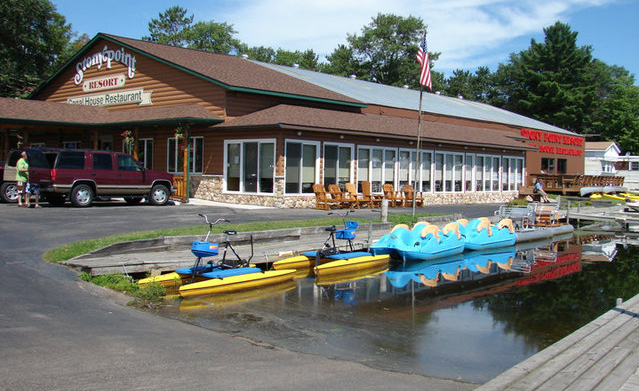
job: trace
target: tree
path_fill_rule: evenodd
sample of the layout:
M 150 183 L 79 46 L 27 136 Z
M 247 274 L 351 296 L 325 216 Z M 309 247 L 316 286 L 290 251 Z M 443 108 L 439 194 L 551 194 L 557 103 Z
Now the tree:
M 452 96 L 461 96 L 465 99 L 480 102 L 487 102 L 493 94 L 492 91 L 492 75 L 490 71 L 487 67 L 479 67 L 474 74 L 467 70 L 458 69 L 453 71 L 453 76 L 449 77 L 443 84 L 442 91 L 445 95 Z
M 226 23 L 217 23 L 213 21 L 207 22 L 199 22 L 184 30 L 183 36 L 187 47 L 193 49 L 217 53 L 226 54 L 236 51 L 239 46 L 239 41 L 232 36 L 238 32 L 233 29 L 233 26 Z
M 331 55 L 327 56 L 329 64 L 323 68 L 331 73 L 343 75 L 355 74 L 359 78 L 388 85 L 418 87 L 419 66 L 416 60 L 416 56 L 418 49 L 418 43 L 421 39 L 424 28 L 424 22 L 419 18 L 410 16 L 405 18 L 400 16 L 389 14 L 378 14 L 369 25 L 363 28 L 361 37 L 354 34 L 347 34 L 347 45 L 340 45 Z M 437 60 L 439 53 L 429 54 L 431 62 Z M 434 82 L 443 78 L 433 75 Z
M 578 132 L 583 131 L 589 125 L 593 103 L 596 98 L 596 90 L 588 76 L 592 59 L 590 46 L 576 47 L 577 33 L 572 31 L 568 25 L 558 22 L 544 30 L 545 37 L 544 43 L 538 43 L 532 38 L 530 49 L 511 55 L 509 64 L 499 66 L 497 79 L 502 84 L 498 87 L 506 109 L 534 118 L 559 127 Z
M 48 0 L 3 0 L 0 4 L 0 46 L 0 96 L 10 97 L 25 96 L 45 78 L 49 76 L 59 63 L 59 55 L 64 52 L 72 36 L 71 27 L 66 21 L 64 17 L 58 13 L 52 3 Z
M 590 127 L 586 129 L 586 133 L 598 134 L 601 139 L 615 141 L 623 151 L 635 154 L 639 153 L 639 88 L 635 84 L 634 77 L 624 67 L 610 66 L 599 60 L 594 60 L 591 66 L 590 76 L 597 90 L 597 99 L 593 108 L 592 120 Z
M 174 6 L 160 13 L 158 19 L 152 19 L 148 24 L 149 31 L 150 35 L 141 38 L 147 41 L 166 44 L 173 46 L 179 46 L 184 47 L 186 42 L 185 37 L 185 32 L 190 26 L 193 21 L 194 15 L 186 16 L 187 10 L 179 6 Z

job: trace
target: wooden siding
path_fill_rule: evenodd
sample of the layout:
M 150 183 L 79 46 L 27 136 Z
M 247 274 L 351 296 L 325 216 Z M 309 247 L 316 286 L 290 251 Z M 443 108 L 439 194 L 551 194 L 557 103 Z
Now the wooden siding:
M 213 83 L 152 59 L 136 52 L 136 69 L 134 77 L 130 79 L 126 77 L 125 85 L 120 88 L 101 91 L 106 92 L 138 88 L 142 88 L 146 91 L 152 91 L 151 99 L 154 106 L 166 106 L 180 104 L 198 104 L 208 109 L 224 119 L 226 112 L 225 89 Z M 75 63 L 72 63 L 41 91 L 33 98 L 47 101 L 66 102 L 68 98 L 93 94 L 93 92 L 84 92 L 81 85 L 74 84 L 75 68 Z M 125 65 L 114 61 L 110 70 L 104 66 L 100 69 L 95 66 L 88 68 L 84 73 L 84 80 L 112 75 L 123 74 L 127 75 L 127 69 Z M 135 103 L 131 104 L 104 106 L 110 110 L 132 109 L 139 106 Z M 81 59 L 103 49 L 105 41 L 98 41 L 94 46 L 94 50 L 90 50 Z M 110 49 L 114 44 L 108 43 Z

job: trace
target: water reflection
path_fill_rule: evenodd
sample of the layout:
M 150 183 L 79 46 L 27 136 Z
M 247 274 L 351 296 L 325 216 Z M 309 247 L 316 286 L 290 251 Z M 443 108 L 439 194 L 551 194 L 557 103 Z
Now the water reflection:
M 591 235 L 564 239 L 551 243 L 537 243 L 491 251 L 468 254 L 446 259 L 421 263 L 393 263 L 389 269 L 367 270 L 333 280 L 315 280 L 312 276 L 302 277 L 291 284 L 257 292 L 170 302 L 164 313 L 211 329 L 235 333 L 288 349 L 356 361 L 377 367 L 440 377 L 478 382 L 486 381 L 578 328 L 614 306 L 616 297 L 627 299 L 639 292 L 639 270 L 632 255 L 633 246 L 613 236 Z

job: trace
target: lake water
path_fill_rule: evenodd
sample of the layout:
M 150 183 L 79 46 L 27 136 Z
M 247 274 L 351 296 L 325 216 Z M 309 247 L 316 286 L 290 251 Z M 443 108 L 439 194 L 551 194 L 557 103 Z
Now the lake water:
M 639 293 L 639 269 L 634 245 L 628 244 L 628 238 L 589 234 L 551 243 L 542 243 L 463 257 L 452 258 L 420 264 L 393 264 L 390 270 L 368 270 L 365 274 L 336 281 L 323 281 L 305 277 L 290 283 L 261 290 L 221 296 L 169 300 L 159 311 L 166 316 L 177 318 L 209 329 L 230 333 L 291 350 L 358 362 L 378 368 L 478 383 L 485 382 L 582 326 L 613 307 L 617 298 L 628 299 Z

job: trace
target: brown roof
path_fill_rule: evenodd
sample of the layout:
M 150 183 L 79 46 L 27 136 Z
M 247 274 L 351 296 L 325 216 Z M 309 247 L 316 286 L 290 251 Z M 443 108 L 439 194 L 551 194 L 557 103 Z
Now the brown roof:
M 187 121 L 211 123 L 221 122 L 223 120 L 206 109 L 196 104 L 158 107 L 145 107 L 126 110 L 110 111 L 102 107 L 84 106 L 62 103 L 20 99 L 0 98 L 0 121 L 11 123 L 29 123 L 38 122 L 52 124 L 83 125 L 102 125 L 123 123 L 166 122 Z
M 383 115 L 358 113 L 288 105 L 282 104 L 237 118 L 211 127 L 215 129 L 223 129 L 260 127 L 301 128 L 320 131 L 337 131 L 378 136 L 392 136 L 406 138 L 415 138 L 417 131 L 417 120 Z M 424 141 L 525 150 L 534 149 L 525 144 L 514 134 L 498 130 L 434 122 L 422 122 L 421 136 Z
M 361 106 L 366 106 L 363 102 L 304 81 L 281 73 L 240 57 L 213 53 L 155 43 L 101 33 L 100 35 L 110 40 L 116 41 L 167 62 L 188 72 L 197 74 L 216 81 L 228 88 L 243 89 L 259 92 L 283 94 L 311 98 L 324 101 L 339 102 Z

